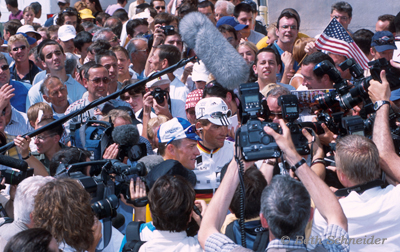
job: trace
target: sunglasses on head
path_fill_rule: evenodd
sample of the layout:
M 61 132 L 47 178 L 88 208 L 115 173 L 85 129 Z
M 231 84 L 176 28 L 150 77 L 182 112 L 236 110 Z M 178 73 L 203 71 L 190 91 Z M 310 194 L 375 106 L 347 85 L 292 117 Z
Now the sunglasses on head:
M 23 45 L 19 47 L 15 47 L 11 50 L 14 51 L 15 51 L 15 52 L 19 50 L 19 49 L 23 50 L 26 49 L 26 45 Z
M 394 44 L 394 41 L 396 41 L 392 38 L 386 37 L 388 36 L 385 36 L 383 37 L 373 41 L 378 45 L 383 45 Z

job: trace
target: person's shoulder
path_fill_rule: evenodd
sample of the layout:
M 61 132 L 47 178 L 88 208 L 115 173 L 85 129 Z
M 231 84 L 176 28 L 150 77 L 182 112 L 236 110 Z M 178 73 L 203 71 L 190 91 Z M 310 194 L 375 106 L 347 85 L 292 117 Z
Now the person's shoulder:
M 18 89 L 24 89 L 28 91 L 33 86 L 27 83 L 22 82 L 14 80 L 10 80 L 10 85 L 14 87 L 15 89 L 19 88 Z M 22 90 L 18 90 L 20 91 Z
M 85 99 L 80 99 L 76 101 L 71 104 L 70 105 L 67 109 L 65 113 L 66 114 L 71 113 L 69 112 L 74 111 L 85 105 Z

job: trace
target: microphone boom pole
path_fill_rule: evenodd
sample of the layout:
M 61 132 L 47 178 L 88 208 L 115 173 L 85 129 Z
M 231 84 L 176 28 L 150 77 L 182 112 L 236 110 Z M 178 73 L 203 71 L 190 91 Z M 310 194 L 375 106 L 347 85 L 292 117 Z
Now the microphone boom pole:
M 145 83 L 163 75 L 172 72 L 177 69 L 185 65 L 189 62 L 197 60 L 196 56 L 186 59 L 181 59 L 178 63 L 158 72 L 153 73 L 152 75 L 138 82 L 129 85 L 120 90 L 113 93 L 107 96 L 97 99 L 81 109 L 71 113 L 38 129 L 23 135 L 23 137 L 28 136 L 30 137 L 35 136 L 55 126 L 60 123 L 62 124 L 66 122 L 70 119 L 83 113 L 109 100 L 114 99 L 118 97 L 122 94 L 132 89 L 137 85 Z M 1 154 L 15 146 L 14 141 L 0 147 L 0 152 Z

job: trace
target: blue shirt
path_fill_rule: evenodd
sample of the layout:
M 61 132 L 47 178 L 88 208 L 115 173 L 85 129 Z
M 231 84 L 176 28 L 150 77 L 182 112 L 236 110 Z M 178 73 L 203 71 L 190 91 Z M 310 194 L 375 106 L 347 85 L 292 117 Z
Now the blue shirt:
M 285 69 L 285 66 L 283 62 L 282 61 L 282 65 L 280 73 L 277 74 L 277 81 L 281 81 L 283 73 Z M 275 46 L 278 51 L 280 56 L 285 52 L 277 45 L 277 41 L 275 41 L 273 45 Z M 299 66 L 297 60 L 296 62 L 295 60 L 293 69 L 296 71 L 301 67 Z M 291 51 L 290 53 L 292 53 Z
M 10 101 L 11 105 L 19 111 L 25 113 L 26 111 L 26 98 L 31 85 L 18 81 L 10 80 L 9 84 L 16 90 L 13 92 L 15 95 L 16 96 L 12 97 Z
M 30 71 L 21 79 L 18 75 L 16 71 L 15 62 L 10 67 L 10 78 L 13 80 L 25 82 L 32 84 L 33 80 L 37 73 L 38 73 L 43 70 L 38 67 L 30 60 L 29 59 L 29 63 Z

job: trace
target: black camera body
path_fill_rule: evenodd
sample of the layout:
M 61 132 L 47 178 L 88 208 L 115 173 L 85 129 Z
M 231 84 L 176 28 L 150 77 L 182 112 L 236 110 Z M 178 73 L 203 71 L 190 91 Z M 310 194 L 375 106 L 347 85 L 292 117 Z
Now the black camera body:
M 175 27 L 171 25 L 167 25 L 165 26 L 161 26 L 160 28 L 164 30 L 164 33 L 166 36 L 176 34 L 177 32 L 175 31 Z
M 257 119 L 249 119 L 247 123 L 240 128 L 239 139 L 239 144 L 245 161 L 259 160 L 273 158 L 277 158 L 281 156 L 281 151 L 279 147 L 276 143 L 273 137 L 264 132 L 264 127 L 267 126 L 273 128 L 276 132 L 281 133 L 279 125 L 275 123 L 271 123 L 263 122 Z
M 302 127 L 300 124 L 293 122 L 299 117 L 298 100 L 297 96 L 293 95 L 283 95 L 278 98 L 278 105 L 281 106 L 283 119 L 285 119 L 288 121 L 287 125 L 290 131 L 293 142 L 297 152 L 301 155 L 306 155 L 310 154 L 310 151 L 307 138 L 303 135 L 302 131 Z
M 268 126 L 272 128 L 277 132 L 280 133 L 280 129 L 279 124 L 263 122 L 258 119 L 257 116 L 262 110 L 261 94 L 259 92 L 259 85 L 256 83 L 245 83 L 240 85 L 239 89 L 242 107 L 242 122 L 245 121 L 238 130 L 239 139 L 238 143 L 240 147 L 244 160 L 248 161 L 272 158 L 277 158 L 281 156 L 281 151 L 274 139 L 264 131 L 264 127 Z
M 165 100 L 165 96 L 166 98 L 168 94 L 168 92 L 163 90 L 162 89 L 157 87 L 158 88 L 156 88 L 152 91 L 151 92 L 151 96 L 153 96 L 153 97 L 159 105 L 163 104 Z

